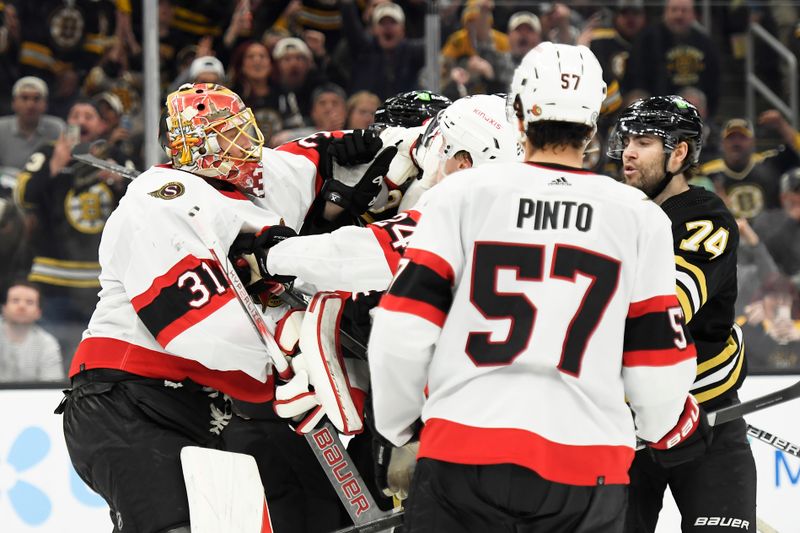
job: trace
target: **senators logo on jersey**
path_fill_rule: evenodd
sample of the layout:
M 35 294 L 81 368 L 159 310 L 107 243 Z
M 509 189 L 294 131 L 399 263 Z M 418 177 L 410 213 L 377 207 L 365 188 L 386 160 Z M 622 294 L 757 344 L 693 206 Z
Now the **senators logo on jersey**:
M 183 184 L 179 182 L 169 182 L 157 190 L 148 193 L 150 196 L 166 200 L 170 200 L 179 197 L 184 194 L 185 188 Z

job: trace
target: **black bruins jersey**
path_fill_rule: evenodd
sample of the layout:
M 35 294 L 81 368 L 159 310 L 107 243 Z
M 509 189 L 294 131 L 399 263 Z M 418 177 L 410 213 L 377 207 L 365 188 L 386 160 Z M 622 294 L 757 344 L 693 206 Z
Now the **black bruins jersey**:
M 723 190 L 728 198 L 731 211 L 736 217 L 751 219 L 765 210 L 780 207 L 779 194 L 779 177 L 786 171 L 800 164 L 800 159 L 795 151 L 784 147 L 753 154 L 749 164 L 742 170 L 737 172 L 729 168 L 723 159 L 712 160 L 701 166 L 700 173 L 711 179 L 719 190 Z
M 25 210 L 34 213 L 39 220 L 33 238 L 33 262 L 28 279 L 41 285 L 43 289 L 71 295 L 77 300 L 94 303 L 100 284 L 99 279 L 98 248 L 105 223 L 124 193 L 127 183 L 112 185 L 100 178 L 98 170 L 74 160 L 54 177 L 50 177 L 49 164 L 54 148 L 54 143 L 42 145 L 30 158 L 24 170 L 20 175 L 15 192 L 15 201 Z M 125 162 L 124 158 L 116 154 L 106 154 L 116 160 Z
M 691 392 L 707 409 L 734 393 L 740 386 L 746 374 L 743 336 L 738 326 L 734 325 L 735 313 L 734 306 L 737 296 L 737 253 L 739 234 L 736 221 L 717 195 L 699 187 L 691 187 L 688 191 L 667 199 L 661 206 L 672 222 L 677 278 L 677 294 L 697 350 L 697 376 Z

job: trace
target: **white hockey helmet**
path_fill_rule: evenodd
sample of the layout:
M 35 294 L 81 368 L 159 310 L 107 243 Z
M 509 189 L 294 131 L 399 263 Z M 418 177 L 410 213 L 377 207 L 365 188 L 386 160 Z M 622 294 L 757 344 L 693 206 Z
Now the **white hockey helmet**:
M 495 95 L 475 95 L 461 98 L 439 113 L 437 118 L 442 137 L 442 154 L 447 160 L 463 150 L 469 153 L 474 167 L 489 162 L 499 162 L 520 161 L 524 153 L 519 141 L 519 133 L 513 122 L 507 121 L 505 113 L 505 102 L 502 97 Z
M 582 124 L 594 127 L 607 91 L 601 66 L 593 53 L 587 47 L 553 43 L 547 41 L 540 44 L 526 54 L 515 72 L 507 98 L 506 111 L 509 121 L 516 123 L 517 114 L 513 105 L 518 101 L 521 107 L 523 124 L 526 130 L 531 123 L 542 121 L 555 121 Z

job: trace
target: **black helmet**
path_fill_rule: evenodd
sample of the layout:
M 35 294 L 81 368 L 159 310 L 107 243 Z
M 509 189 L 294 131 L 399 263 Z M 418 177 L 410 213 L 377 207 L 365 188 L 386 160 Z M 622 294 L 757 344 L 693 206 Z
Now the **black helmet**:
M 389 98 L 378 108 L 375 114 L 374 123 L 378 125 L 409 127 L 421 126 L 427 119 L 433 117 L 441 110 L 449 106 L 453 102 L 446 97 L 429 91 L 422 91 L 405 92 Z
M 610 136 L 606 154 L 613 159 L 622 159 L 625 137 L 631 135 L 654 135 L 662 139 L 667 160 L 679 142 L 687 142 L 689 149 L 684 165 L 676 174 L 682 172 L 691 165 L 698 162 L 702 145 L 703 131 L 703 122 L 695 106 L 679 96 L 672 95 L 668 96 L 656 96 L 637 100 L 622 112 Z

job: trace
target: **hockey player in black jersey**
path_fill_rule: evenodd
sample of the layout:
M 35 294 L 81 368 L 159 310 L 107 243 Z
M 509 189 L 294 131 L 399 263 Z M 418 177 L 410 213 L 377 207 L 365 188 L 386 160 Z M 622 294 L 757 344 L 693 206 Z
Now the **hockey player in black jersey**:
M 734 304 L 737 296 L 736 257 L 739 235 L 735 220 L 718 196 L 701 188 L 687 185 L 698 163 L 703 123 L 694 107 L 679 96 L 657 96 L 637 101 L 621 113 L 607 147 L 609 157 L 622 160 L 624 182 L 642 190 L 666 212 L 672 222 L 677 278 L 677 294 L 697 349 L 697 376 L 691 391 L 704 410 L 713 410 L 738 402 L 737 391 L 746 375 L 742 332 L 734 322 Z M 710 429 L 707 425 L 685 444 L 666 451 L 644 450 L 637 453 L 630 472 L 631 480 L 626 531 L 632 533 L 651 532 L 655 530 L 665 488 L 669 486 L 682 516 L 682 531 L 728 531 L 733 526 L 739 531 L 756 531 L 756 471 L 743 420 L 739 419 Z M 708 526 L 701 518 L 710 516 L 721 517 L 719 527 Z

